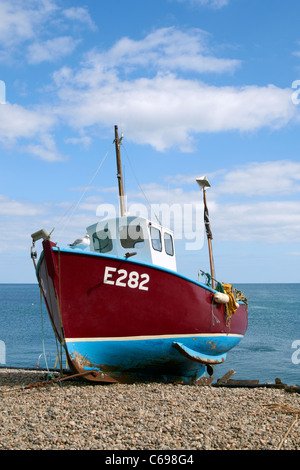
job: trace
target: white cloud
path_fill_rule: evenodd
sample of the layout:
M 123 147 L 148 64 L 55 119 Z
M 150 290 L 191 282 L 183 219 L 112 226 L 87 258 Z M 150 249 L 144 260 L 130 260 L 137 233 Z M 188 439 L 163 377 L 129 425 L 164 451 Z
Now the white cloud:
M 17 104 L 11 104 L 8 102 L 0 106 L 0 142 L 7 144 L 13 143 L 16 140 L 22 138 L 31 138 L 37 135 L 43 134 L 52 127 L 55 121 L 54 115 L 50 112 L 39 108 L 33 109 L 27 109 Z
M 300 243 L 300 205 L 298 201 L 289 200 L 284 202 L 273 200 L 267 202 L 258 200 L 253 200 L 245 202 L 240 202 L 236 200 L 230 203 L 224 203 L 218 193 L 214 194 L 213 190 L 207 196 L 211 227 L 214 239 L 220 241 L 283 243 L 287 242 L 292 243 Z M 202 197 L 200 191 L 184 191 L 180 188 L 168 188 L 155 185 L 157 187 L 144 187 L 147 198 L 151 204 L 162 204 L 163 202 L 172 206 L 178 205 L 183 209 L 178 211 L 179 216 L 184 213 L 184 204 L 188 207 L 198 207 L 202 223 L 203 219 Z M 136 200 L 132 194 L 131 197 L 129 207 L 137 200 L 143 200 L 136 195 Z M 146 211 L 150 212 L 149 208 L 145 205 Z M 196 214 L 194 210 L 193 217 L 195 218 Z M 194 222 L 190 224 L 195 226 L 195 220 Z
M 242 166 L 237 170 L 223 170 L 214 175 L 207 175 L 212 187 L 207 192 L 207 196 L 211 227 L 214 237 L 217 241 L 283 243 L 300 243 L 300 205 L 295 192 L 300 192 L 300 163 L 289 161 L 274 161 L 270 162 L 255 163 Z M 168 178 L 169 186 L 154 184 L 143 185 L 143 189 L 150 204 L 161 204 L 178 205 L 183 208 L 184 204 L 196 206 L 202 205 L 202 196 L 195 181 L 195 175 L 179 175 Z M 128 206 L 136 201 L 145 203 L 143 196 L 136 193 L 128 193 Z M 184 189 L 180 186 L 187 183 L 194 185 L 189 189 Z M 290 196 L 284 201 L 278 200 L 282 194 Z M 226 198 L 226 194 L 230 194 L 231 198 L 230 203 Z M 203 209 L 201 209 L 201 216 L 203 221 Z M 236 186 L 232 192 L 232 184 Z M 268 196 L 268 201 L 264 200 Z
M 62 11 L 62 13 L 67 19 L 77 21 L 86 25 L 93 30 L 97 29 L 96 25 L 95 24 L 91 18 L 89 13 L 86 8 L 80 7 L 72 7 Z
M 35 36 L 38 30 L 45 21 L 48 21 L 51 14 L 57 10 L 57 7 L 52 0 L 28 0 L 25 2 L 22 0 L 11 0 L 8 2 L 5 0 L 0 0 L 0 37 L 1 43 L 7 47 L 18 44 L 21 41 L 25 41 Z
M 117 121 L 125 123 L 124 128 L 128 139 L 143 144 L 150 144 L 160 151 L 176 145 L 185 152 L 193 149 L 193 135 L 200 132 L 255 131 L 265 127 L 276 129 L 286 125 L 297 114 L 290 97 L 290 89 L 284 89 L 270 85 L 266 86 L 220 87 L 207 85 L 197 78 L 185 78 L 185 72 L 192 72 L 195 76 L 201 73 L 234 71 L 241 62 L 214 57 L 210 52 L 207 33 L 197 29 L 184 32 L 171 28 L 162 28 L 148 35 L 138 42 L 124 37 L 107 51 L 100 52 L 90 51 L 85 62 L 77 71 L 65 66 L 53 75 L 61 103 L 61 116 L 73 127 L 81 132 L 92 126 L 110 126 Z
M 70 143 L 76 145 L 76 144 L 80 144 L 84 147 L 88 147 L 91 143 L 92 141 L 91 137 L 87 136 L 82 136 L 80 137 L 72 137 L 65 139 L 66 144 L 67 143 Z
M 20 58 L 20 46 L 29 47 L 29 63 L 38 63 L 45 60 L 52 60 L 56 57 L 62 57 L 73 50 L 77 43 L 77 41 L 69 36 L 64 36 L 60 37 L 61 31 L 72 30 L 74 25 L 82 24 L 95 31 L 96 27 L 92 20 L 86 7 L 73 7 L 65 9 L 61 8 L 60 3 L 56 0 L 9 0 L 0 0 L 0 61 L 8 61 L 16 54 Z M 43 39 L 44 37 L 49 38 L 50 34 L 54 39 Z
M 123 38 L 107 51 L 97 52 L 93 50 L 86 57 L 86 61 L 74 70 L 66 66 L 53 74 L 54 81 L 60 101 L 55 104 L 56 117 L 80 133 L 72 138 L 74 143 L 84 135 L 86 144 L 89 138 L 87 131 L 94 126 L 109 127 L 116 122 L 123 122 L 127 138 L 138 143 L 153 145 L 159 152 L 175 145 L 185 152 L 193 149 L 193 135 L 204 132 L 255 131 L 263 127 L 280 128 L 292 120 L 297 110 L 290 100 L 290 89 L 285 90 L 275 86 L 218 87 L 207 85 L 199 80 L 199 74 L 234 72 L 240 64 L 239 60 L 216 57 L 209 44 L 210 34 L 198 29 L 183 31 L 172 28 L 160 28 L 139 41 Z M 48 135 L 54 122 L 54 111 L 47 109 L 30 111 L 16 105 L 8 105 L 0 109 L 0 141 L 5 142 L 20 138 L 30 138 L 37 135 L 40 128 L 43 135 Z M 54 60 L 71 52 L 77 44 L 70 35 L 43 41 L 36 41 L 29 45 L 30 61 L 34 63 Z M 53 145 L 45 145 L 40 142 L 35 142 L 26 147 L 36 155 L 48 160 L 60 159 Z M 59 8 L 52 2 L 45 0 L 37 11 L 40 16 L 47 8 L 51 12 Z M 80 12 L 77 8 L 63 11 L 75 20 Z M 186 72 L 191 72 L 195 78 L 185 78 Z M 35 0 L 30 0 L 29 9 L 36 5 Z M 31 36 L 33 23 L 31 23 L 27 37 Z M 14 5 L 25 5 L 15 1 Z
M 31 44 L 28 48 L 28 62 L 32 64 L 37 64 L 43 62 L 53 62 L 73 52 L 80 40 L 76 40 L 69 36 L 62 36 L 47 40 L 43 42 L 35 42 Z
M 51 133 L 57 121 L 53 110 L 46 108 L 27 109 L 19 105 L 7 103 L 0 106 L 0 143 L 9 148 L 13 147 L 18 151 L 22 153 L 26 152 L 38 157 L 46 161 L 56 161 L 65 159 L 57 149 L 54 139 Z
M 58 161 L 62 161 L 66 159 L 63 155 L 62 156 L 56 147 L 56 144 L 52 136 L 48 134 L 42 134 L 40 137 L 40 143 L 30 144 L 24 147 L 24 150 L 29 153 L 45 161 L 51 162 Z
M 300 243 L 300 205 L 293 192 L 285 202 L 270 196 L 275 196 L 272 185 L 277 180 L 276 169 L 284 168 L 282 181 L 291 181 L 294 176 L 299 179 L 299 162 L 279 162 L 275 161 L 243 166 L 238 175 L 234 171 L 225 170 L 215 177 L 221 180 L 215 185 L 214 180 L 209 178 L 212 185 L 207 196 L 211 227 L 215 243 L 221 242 L 280 243 Z M 12 199 L 4 195 L 0 195 L 0 216 L 7 216 L 6 233 L 0 234 L 1 250 L 11 249 L 10 238 L 17 247 L 28 246 L 27 240 L 23 233 L 29 234 L 43 227 L 48 231 L 55 227 L 53 238 L 61 245 L 72 242 L 74 238 L 84 234 L 85 227 L 97 221 L 96 212 L 100 202 L 104 204 L 115 204 L 117 200 L 117 188 L 97 188 L 85 188 L 83 190 L 94 189 L 97 193 L 97 197 L 88 195 L 77 204 L 74 212 L 74 204 L 64 202 L 58 205 L 41 201 L 37 204 L 27 201 Z M 195 229 L 200 220 L 203 229 L 203 215 L 202 196 L 193 177 L 193 188 L 182 189 L 179 178 L 169 178 L 175 184 L 163 185 L 152 183 L 141 186 L 148 200 L 146 200 L 141 192 L 129 191 L 127 195 L 128 210 L 136 204 L 138 208 L 143 204 L 147 216 L 156 214 L 160 218 L 167 203 L 172 210 L 170 221 L 173 228 L 179 227 L 176 217 L 180 216 L 184 235 L 195 233 Z M 231 194 L 231 202 L 226 201 L 220 189 L 224 189 L 232 176 L 244 179 L 244 194 L 241 186 L 238 194 Z M 268 194 L 255 192 L 255 198 L 249 190 L 250 186 L 247 181 L 247 170 L 249 174 L 249 182 L 255 168 L 255 174 L 264 174 L 264 178 L 261 182 L 265 188 L 269 188 Z M 189 211 L 185 220 L 185 204 Z M 187 176 L 181 179 L 188 182 L 191 178 Z M 153 205 L 152 214 L 148 204 Z M 263 200 L 267 194 L 269 201 Z M 16 231 L 16 227 L 22 227 L 22 229 Z M 268 164 L 271 171 L 266 171 Z M 76 188 L 82 192 L 83 188 Z M 156 212 L 160 208 L 162 212 Z M 244 196 L 242 201 L 240 195 Z M 62 213 L 66 214 L 61 218 Z
M 218 240 L 233 241 L 243 241 L 252 242 L 261 241 L 269 243 L 300 243 L 300 205 L 298 201 L 287 201 L 283 202 L 275 201 L 269 201 L 267 202 L 254 202 L 245 204 L 241 203 L 221 204 L 211 210 L 211 223 L 213 230 L 216 230 Z
M 245 165 L 231 171 L 224 176 L 224 178 L 217 191 L 229 194 L 241 194 L 247 196 L 270 196 L 293 195 L 300 192 L 300 163 L 286 160 L 280 161 L 256 162 Z
M 14 200 L 4 195 L 0 195 L 0 215 L 9 216 L 34 216 L 43 212 L 42 208 L 39 206 L 30 202 L 26 202 L 22 201 Z
M 269 197 L 296 196 L 300 191 L 300 163 L 296 161 L 286 160 L 275 160 L 277 161 L 257 162 L 252 162 L 234 167 L 230 170 L 222 168 L 207 175 L 212 187 L 209 191 L 218 198 L 223 198 L 227 195 L 253 199 L 254 198 Z M 170 175 L 165 178 L 168 184 L 179 185 L 194 185 L 196 176 L 201 175 L 188 175 L 180 174 L 178 175 Z
M 261 241 L 273 243 L 300 242 L 300 205 L 296 195 L 300 193 L 300 163 L 286 160 L 256 163 L 251 163 L 221 174 L 218 183 L 212 187 L 210 195 L 213 201 L 211 212 L 219 239 L 238 241 Z M 226 194 L 230 194 L 233 202 L 222 202 Z M 286 201 L 278 200 L 283 195 L 288 196 Z M 243 196 L 243 202 L 239 199 Z M 264 200 L 267 196 L 268 201 Z
M 176 0 L 179 2 L 187 2 L 193 5 L 196 5 L 209 7 L 218 9 L 228 5 L 229 1 L 230 0 Z
M 139 40 L 133 40 L 127 37 L 120 39 L 111 49 L 106 52 L 98 53 L 94 51 L 88 56 L 87 68 L 97 68 L 98 72 L 116 68 L 120 71 L 122 67 L 127 73 L 136 68 L 153 71 L 174 71 L 204 73 L 216 73 L 233 72 L 240 66 L 241 62 L 235 59 L 226 59 L 214 57 L 209 44 L 209 34 L 197 28 L 191 29 L 187 31 L 180 31 L 173 27 L 159 29 L 147 35 L 144 39 Z
M 238 241 L 261 241 L 271 243 L 300 243 L 300 206 L 299 202 L 300 184 L 300 163 L 295 161 L 283 160 L 282 161 L 256 162 L 240 166 L 239 168 L 221 173 L 216 178 L 216 185 L 212 184 L 210 196 L 212 200 L 211 213 L 219 239 Z M 231 195 L 232 202 L 223 202 L 227 195 Z M 283 201 L 279 199 L 283 196 L 287 198 Z
M 124 128 L 128 139 L 138 143 L 149 144 L 162 151 L 169 147 L 177 146 L 184 150 L 190 150 L 192 146 L 192 137 L 194 133 L 233 131 L 255 131 L 263 127 L 278 128 L 285 125 L 293 118 L 295 111 L 290 99 L 290 90 L 284 90 L 271 85 L 266 87 L 251 86 L 242 88 L 209 86 L 197 81 L 181 79 L 173 75 L 158 75 L 152 79 L 143 78 L 130 81 L 122 81 L 116 77 L 107 83 L 90 84 L 95 73 L 99 79 L 98 70 L 89 69 L 87 88 L 83 90 L 73 85 L 83 83 L 82 73 L 73 77 L 74 81 L 62 87 L 59 92 L 62 103 L 62 111 L 71 126 L 80 129 L 95 125 L 108 126 L 117 119 L 125 123 Z

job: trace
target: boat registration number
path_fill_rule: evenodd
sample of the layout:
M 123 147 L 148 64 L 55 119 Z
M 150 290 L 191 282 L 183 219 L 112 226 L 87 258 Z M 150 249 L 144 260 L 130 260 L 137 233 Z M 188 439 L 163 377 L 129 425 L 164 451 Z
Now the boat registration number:
M 109 284 L 121 287 L 137 288 L 141 290 L 145 290 L 148 291 L 148 284 L 150 280 L 150 276 L 146 273 L 140 274 L 135 271 L 128 272 L 127 270 L 123 269 L 119 269 L 112 267 L 106 266 L 104 276 L 104 281 L 103 279 L 104 284 Z

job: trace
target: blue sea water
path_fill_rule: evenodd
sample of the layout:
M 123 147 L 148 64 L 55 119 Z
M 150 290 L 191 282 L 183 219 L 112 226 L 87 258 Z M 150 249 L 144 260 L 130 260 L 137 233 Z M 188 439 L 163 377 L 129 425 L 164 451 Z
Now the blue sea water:
M 300 284 L 241 284 L 234 286 L 243 291 L 248 299 L 248 329 L 244 338 L 234 349 L 229 352 L 227 361 L 223 364 L 215 367 L 214 378 L 218 378 L 225 374 L 229 369 L 234 369 L 236 373 L 233 378 L 238 379 L 258 379 L 260 383 L 273 382 L 277 377 L 289 385 L 300 384 Z M 44 303 L 42 301 L 42 308 L 38 284 L 0 284 L 0 367 L 13 367 L 32 368 L 38 364 L 41 368 L 54 367 L 57 351 L 57 346 Z

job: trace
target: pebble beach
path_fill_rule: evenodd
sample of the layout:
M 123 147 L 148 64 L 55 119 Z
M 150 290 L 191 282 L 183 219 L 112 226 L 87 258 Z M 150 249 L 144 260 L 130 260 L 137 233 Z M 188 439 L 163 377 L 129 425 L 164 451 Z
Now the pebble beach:
M 77 378 L 58 382 L 52 374 L 53 381 L 48 379 L 43 371 L 0 369 L 0 450 L 162 450 L 166 451 L 199 450 L 300 450 L 300 394 L 274 388 L 232 388 L 208 386 L 169 384 L 156 382 L 147 383 L 96 385 Z

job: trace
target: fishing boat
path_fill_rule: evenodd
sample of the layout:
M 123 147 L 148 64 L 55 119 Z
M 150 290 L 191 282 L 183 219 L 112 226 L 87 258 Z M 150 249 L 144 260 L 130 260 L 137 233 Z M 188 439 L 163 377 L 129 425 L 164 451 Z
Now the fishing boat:
M 32 234 L 31 256 L 33 260 L 37 278 L 56 338 L 65 351 L 69 366 L 73 374 L 80 374 L 92 382 L 119 382 L 126 383 L 150 376 L 183 383 L 206 383 L 213 380 L 213 367 L 226 361 L 228 352 L 240 342 L 247 330 L 247 299 L 229 284 L 217 282 L 214 275 L 210 230 L 206 198 L 206 188 L 210 185 L 206 177 L 198 178 L 197 182 L 203 192 L 204 218 L 209 248 L 211 272 L 206 276 L 207 282 L 187 277 L 177 272 L 174 238 L 173 232 L 159 223 L 140 216 L 126 215 L 125 208 L 120 146 L 122 140 L 115 125 L 115 143 L 120 206 L 120 217 L 101 219 L 86 229 L 87 235 L 66 248 L 57 245 L 44 228 Z M 38 240 L 42 240 L 42 247 L 38 262 L 35 245 Z

